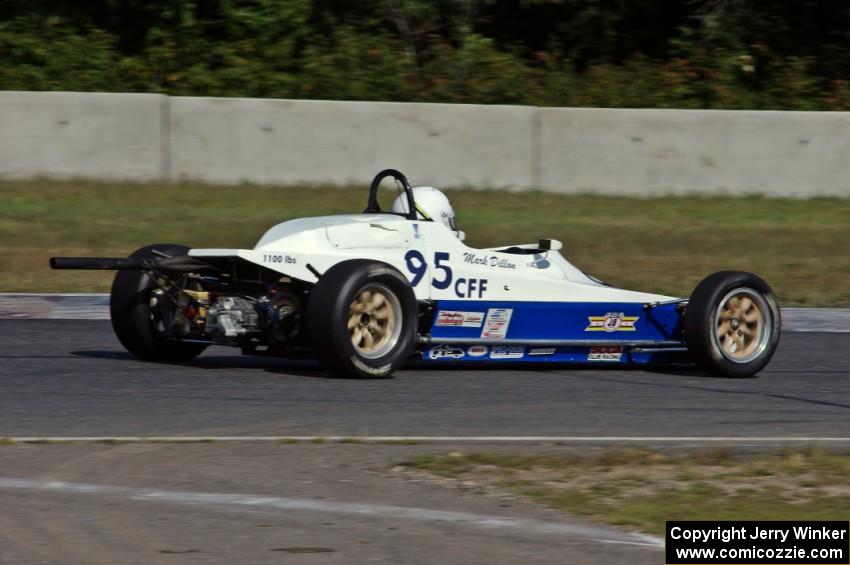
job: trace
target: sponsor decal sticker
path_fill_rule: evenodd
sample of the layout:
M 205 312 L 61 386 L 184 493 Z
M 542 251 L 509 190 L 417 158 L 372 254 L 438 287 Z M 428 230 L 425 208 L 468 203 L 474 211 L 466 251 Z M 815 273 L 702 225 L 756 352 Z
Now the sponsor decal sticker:
M 447 326 L 470 327 L 476 328 L 481 327 L 484 319 L 484 314 L 480 312 L 448 311 L 439 311 L 434 326 Z
M 490 308 L 487 312 L 487 316 L 485 320 L 481 335 L 482 339 L 504 339 L 507 334 L 513 310 L 508 308 Z
M 447 345 L 440 345 L 429 350 L 429 358 L 432 359 L 451 358 L 458 359 L 464 357 L 464 350 L 458 347 Z
M 534 254 L 532 262 L 527 263 L 527 266 L 534 268 L 541 269 L 547 269 L 552 263 L 546 258 L 547 252 L 542 254 Z
M 531 356 L 550 356 L 556 353 L 556 347 L 551 347 L 549 348 L 533 348 L 529 350 L 528 355 Z
M 620 361 L 622 357 L 622 352 L 623 348 L 620 346 L 597 346 L 595 347 L 591 347 L 588 354 L 588 361 Z
M 482 357 L 486 355 L 489 350 L 488 346 L 480 345 L 473 345 L 468 348 L 466 352 L 469 357 Z
M 490 355 L 490 359 L 511 359 L 522 358 L 525 352 L 525 347 L 523 346 L 512 345 L 504 346 L 494 345 Z
M 622 331 L 636 331 L 635 323 L 639 320 L 639 316 L 626 316 L 622 313 L 609 312 L 603 316 L 588 316 L 589 325 L 583 331 L 603 331 L 608 333 Z

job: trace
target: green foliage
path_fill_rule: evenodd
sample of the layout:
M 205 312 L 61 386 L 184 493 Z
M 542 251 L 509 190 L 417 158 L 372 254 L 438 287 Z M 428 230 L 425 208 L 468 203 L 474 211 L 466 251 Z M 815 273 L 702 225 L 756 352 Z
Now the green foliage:
M 750 0 L 685 2 L 646 0 L 387 0 L 354 3 L 343 0 L 97 0 L 82 3 L 65 0 L 0 0 L 0 89 L 163 92 L 178 95 L 271 97 L 625 107 L 754 108 L 813 110 L 850 109 L 850 44 L 845 40 L 850 23 L 850 5 L 822 0 L 792 2 Z

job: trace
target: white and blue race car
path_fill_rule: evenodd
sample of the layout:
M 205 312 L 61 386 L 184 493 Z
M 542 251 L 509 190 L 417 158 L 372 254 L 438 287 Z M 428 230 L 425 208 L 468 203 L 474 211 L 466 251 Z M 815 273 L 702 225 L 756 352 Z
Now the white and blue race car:
M 412 188 L 402 173 L 389 169 L 378 174 L 371 184 L 368 205 L 364 213 L 295 219 L 278 224 L 267 231 L 253 249 L 194 249 L 172 244 L 147 245 L 126 258 L 51 258 L 53 269 L 118 269 L 111 292 L 111 319 L 117 337 L 127 350 L 142 359 L 169 362 L 190 360 L 212 344 L 238 346 L 243 353 L 293 357 L 314 356 L 333 374 L 353 376 L 387 376 L 413 358 L 431 364 L 470 363 L 577 363 L 604 366 L 693 364 L 716 375 L 739 377 L 754 375 L 770 361 L 780 337 L 780 314 L 773 291 L 760 277 L 744 272 L 719 272 L 706 277 L 686 299 L 614 288 L 582 272 L 560 255 L 561 243 L 550 238 L 527 244 L 481 249 L 465 246 L 446 196 L 431 187 Z M 380 182 L 391 176 L 402 189 L 390 213 L 381 210 L 377 198 Z

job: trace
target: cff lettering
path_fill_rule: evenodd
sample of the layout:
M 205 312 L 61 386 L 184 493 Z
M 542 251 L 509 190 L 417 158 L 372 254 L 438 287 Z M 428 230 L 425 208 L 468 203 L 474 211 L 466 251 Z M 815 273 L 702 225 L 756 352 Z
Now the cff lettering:
M 470 298 L 474 297 L 481 298 L 487 289 L 487 279 L 465 278 L 461 277 L 456 280 L 454 286 L 455 293 L 458 297 L 465 298 Z

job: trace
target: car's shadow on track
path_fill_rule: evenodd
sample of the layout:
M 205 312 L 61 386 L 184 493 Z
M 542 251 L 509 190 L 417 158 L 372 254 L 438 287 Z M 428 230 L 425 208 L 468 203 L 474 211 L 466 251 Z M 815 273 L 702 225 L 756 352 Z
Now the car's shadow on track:
M 457 362 L 450 364 L 427 364 L 420 362 L 406 365 L 403 369 L 417 371 L 435 371 L 458 370 L 480 372 L 503 370 L 520 370 L 526 372 L 537 372 L 542 373 L 568 371 L 572 373 L 615 373 L 627 371 L 664 375 L 675 377 L 698 377 L 710 379 L 724 379 L 743 380 L 738 377 L 721 377 L 702 371 L 692 365 L 658 366 L 609 364 L 611 365 L 592 365 L 577 363 L 530 363 L 516 362 L 494 363 Z M 758 375 L 743 379 L 757 379 Z
M 300 360 L 284 359 L 273 357 L 229 355 L 206 355 L 187 362 L 148 362 L 140 359 L 127 352 L 119 351 L 95 350 L 79 350 L 70 352 L 71 356 L 149 364 L 149 365 L 194 368 L 208 370 L 260 370 L 284 376 L 298 376 L 329 379 L 347 379 L 347 377 L 340 377 L 329 373 L 320 367 L 315 360 Z
M 486 364 L 474 363 L 430 364 L 414 361 L 403 366 L 402 370 L 415 373 L 422 372 L 436 373 L 462 370 L 476 373 L 509 370 L 520 370 L 525 372 L 546 373 L 565 371 L 578 374 L 585 372 L 621 372 L 625 370 L 668 376 L 672 378 L 691 377 L 704 378 L 708 380 L 749 380 L 758 379 L 759 375 L 744 378 L 719 376 L 704 372 L 690 365 L 627 367 L 616 365 L 603 366 L 562 363 L 490 363 Z M 326 371 L 314 359 L 289 359 L 274 357 L 230 355 L 212 355 L 206 354 L 191 361 L 170 363 L 157 362 L 156 365 L 180 366 L 211 370 L 259 370 L 283 376 L 295 376 L 325 379 L 350 380 L 394 380 L 394 376 L 376 379 L 359 379 L 331 374 Z M 82 357 L 139 363 L 146 363 L 128 352 L 115 350 L 81 350 L 69 352 L 71 357 Z
M 646 367 L 641 369 L 647 373 L 666 375 L 670 375 L 680 377 L 693 377 L 717 380 L 726 380 L 741 381 L 756 380 L 759 378 L 759 374 L 744 377 L 724 376 L 712 374 L 701 370 L 691 366 L 686 366 L 681 368 L 665 367 Z

